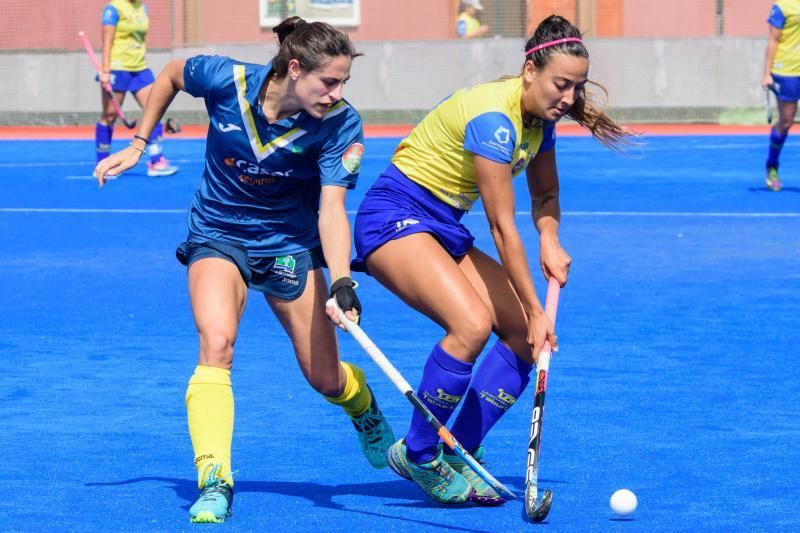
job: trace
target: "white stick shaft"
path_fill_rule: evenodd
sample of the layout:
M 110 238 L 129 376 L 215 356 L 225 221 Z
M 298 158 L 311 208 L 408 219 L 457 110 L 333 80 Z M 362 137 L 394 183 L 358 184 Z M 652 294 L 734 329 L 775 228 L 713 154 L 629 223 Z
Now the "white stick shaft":
M 389 378 L 392 382 L 404 395 L 412 389 L 410 385 L 391 363 L 383 353 L 371 340 L 359 326 L 347 318 L 339 306 L 334 303 L 335 308 L 340 321 L 365 351 Z

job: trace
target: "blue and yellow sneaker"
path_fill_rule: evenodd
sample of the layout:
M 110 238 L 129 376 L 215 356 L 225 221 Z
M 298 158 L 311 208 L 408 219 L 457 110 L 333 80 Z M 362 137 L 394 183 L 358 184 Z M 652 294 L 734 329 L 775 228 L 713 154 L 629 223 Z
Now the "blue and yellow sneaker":
M 375 397 L 370 388 L 372 399 L 369 409 L 360 415 L 350 418 L 357 432 L 359 441 L 362 451 L 369 462 L 375 469 L 381 469 L 387 467 L 387 451 L 395 439 L 392 429 L 387 420 L 378 407 Z
M 431 462 L 416 464 L 408 459 L 404 439 L 400 439 L 390 447 L 387 455 L 388 463 L 392 470 L 402 477 L 413 481 L 432 499 L 440 503 L 449 504 L 466 503 L 473 491 L 471 485 L 464 477 L 453 469 L 443 458 L 443 453 L 440 448 L 437 455 Z
M 779 178 L 778 171 L 776 167 L 768 167 L 767 169 L 766 184 L 769 189 L 776 192 L 782 190 L 782 184 Z
M 198 499 L 190 508 L 190 523 L 221 523 L 232 515 L 233 489 L 225 479 L 218 477 L 222 464 L 213 464 L 208 466 L 204 484 Z
M 470 495 L 469 500 L 480 506 L 498 506 L 505 503 L 506 499 L 501 496 L 493 489 L 457 455 L 452 455 L 447 453 L 443 453 L 443 460 L 467 480 L 474 490 L 473 494 Z M 480 462 L 485 451 L 482 446 L 473 454 L 473 458 Z

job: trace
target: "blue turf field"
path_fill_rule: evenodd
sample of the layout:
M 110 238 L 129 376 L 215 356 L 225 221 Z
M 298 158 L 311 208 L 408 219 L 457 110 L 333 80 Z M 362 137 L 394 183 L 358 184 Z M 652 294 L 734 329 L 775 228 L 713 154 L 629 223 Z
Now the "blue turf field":
M 783 157 L 784 192 L 769 193 L 762 182 L 766 137 L 653 137 L 623 158 L 582 137 L 558 141 L 563 205 L 562 242 L 574 259 L 570 282 L 562 294 L 558 328 L 561 350 L 551 365 L 540 468 L 541 486 L 554 490 L 554 504 L 545 528 L 561 531 L 797 531 L 800 452 L 798 332 L 800 308 L 800 143 L 789 138 Z M 100 190 L 89 178 L 93 148 L 91 141 L 0 141 L 0 349 L 5 364 L 0 376 L 2 416 L 0 478 L 7 483 L 0 501 L 2 529 L 25 531 L 188 531 L 187 510 L 197 492 L 182 397 L 198 350 L 182 267 L 174 258 L 174 247 L 186 236 L 185 211 L 202 170 L 203 141 L 169 141 L 167 154 L 183 168 L 174 178 L 146 178 L 143 166 Z M 446 508 L 427 501 L 417 487 L 387 471 L 373 471 L 359 453 L 354 432 L 343 414 L 310 391 L 296 366 L 289 343 L 262 299 L 252 292 L 237 344 L 233 378 L 237 412 L 233 454 L 237 474 L 234 517 L 218 530 L 253 531 L 521 531 L 541 527 L 523 523 L 520 499 L 497 508 Z M 365 329 L 415 386 L 425 357 L 441 333 L 372 280 L 360 276 Z M 513 490 L 522 491 L 532 394 L 531 388 L 486 439 L 490 471 Z M 352 340 L 342 336 L 343 354 L 363 367 L 398 435 L 406 431 L 411 407 Z M 347 200 L 352 210 L 388 159 L 396 140 L 369 140 L 360 186 Z M 614 519 L 607 504 L 610 493 L 623 486 L 638 494 L 640 507 L 630 520 Z M 523 180 L 519 180 L 519 224 L 534 265 L 538 254 Z M 480 206 L 466 220 L 482 249 L 495 254 Z M 546 285 L 537 273 L 540 295 Z

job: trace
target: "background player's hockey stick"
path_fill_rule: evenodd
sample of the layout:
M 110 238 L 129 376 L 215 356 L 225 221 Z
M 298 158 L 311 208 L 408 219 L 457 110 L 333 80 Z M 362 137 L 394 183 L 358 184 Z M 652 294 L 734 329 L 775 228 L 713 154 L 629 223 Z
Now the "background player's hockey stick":
M 127 120 L 116 99 L 112 87 L 108 82 L 104 84 L 102 84 L 103 88 L 108 94 L 115 111 L 123 123 L 127 128 L 132 129 L 136 127 L 136 119 Z M 97 57 L 86 35 L 82 30 L 78 34 L 87 53 L 99 77 L 101 74 L 101 67 Z

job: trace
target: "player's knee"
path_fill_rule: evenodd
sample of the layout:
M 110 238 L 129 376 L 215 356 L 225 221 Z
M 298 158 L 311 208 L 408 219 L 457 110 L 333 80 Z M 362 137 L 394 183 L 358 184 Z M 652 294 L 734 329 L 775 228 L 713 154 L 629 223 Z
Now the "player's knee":
M 214 332 L 212 333 L 202 333 L 200 337 L 200 357 L 201 363 L 224 368 L 231 368 L 233 360 L 233 350 L 235 342 L 235 335 L 224 333 L 226 332 Z
M 334 398 L 339 396 L 342 392 L 340 385 L 338 373 L 332 372 L 326 374 L 322 373 L 309 376 L 308 381 L 310 386 L 317 392 L 325 397 Z
M 451 331 L 451 335 L 457 339 L 469 353 L 476 355 L 482 350 L 488 340 L 492 330 L 492 320 L 487 310 L 483 309 L 480 310 L 476 309 L 466 317 L 459 321 L 457 325 Z

